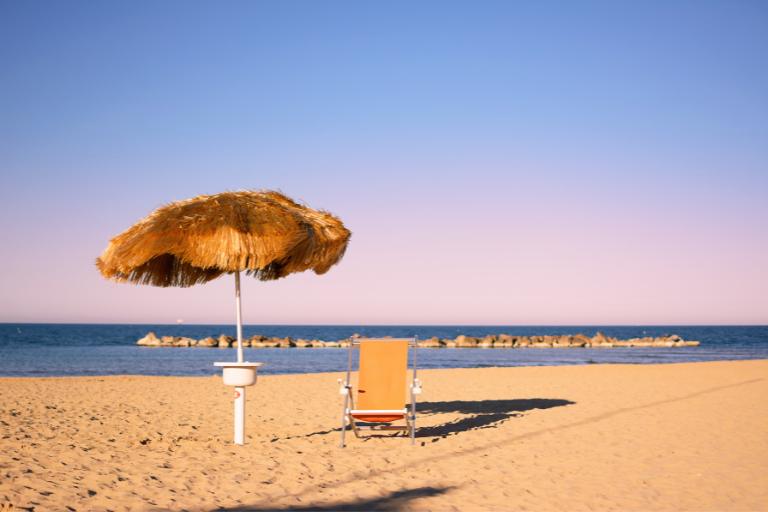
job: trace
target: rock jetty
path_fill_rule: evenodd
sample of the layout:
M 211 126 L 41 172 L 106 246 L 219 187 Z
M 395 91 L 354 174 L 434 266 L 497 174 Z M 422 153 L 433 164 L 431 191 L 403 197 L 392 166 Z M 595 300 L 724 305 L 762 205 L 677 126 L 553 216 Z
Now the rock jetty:
M 597 332 L 592 338 L 582 334 L 566 335 L 518 336 L 503 334 L 475 337 L 460 335 L 453 339 L 441 339 L 437 337 L 418 340 L 418 347 L 423 348 L 603 348 L 626 347 L 690 347 L 699 345 L 699 341 L 687 341 L 676 335 L 667 335 L 659 337 L 647 337 L 622 340 Z M 151 347 L 190 347 L 231 348 L 237 346 L 236 339 L 223 334 L 217 337 L 207 337 L 198 340 L 186 337 L 163 336 L 159 338 L 154 332 L 150 332 L 137 341 L 137 345 Z M 331 348 L 348 347 L 349 339 L 330 341 L 268 337 L 255 335 L 243 340 L 243 346 L 253 348 Z

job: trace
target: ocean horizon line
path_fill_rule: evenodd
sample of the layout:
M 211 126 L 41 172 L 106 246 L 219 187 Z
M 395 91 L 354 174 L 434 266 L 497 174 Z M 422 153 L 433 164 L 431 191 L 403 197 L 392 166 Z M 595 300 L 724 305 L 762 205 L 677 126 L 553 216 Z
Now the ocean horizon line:
M 565 327 L 703 327 L 768 327 L 768 323 L 528 323 L 524 324 L 482 323 L 242 323 L 243 327 L 388 327 L 544 327 L 548 328 Z M 19 322 L 11 321 L 0 321 L 0 325 L 81 325 L 104 326 L 167 326 L 171 327 L 186 326 L 217 326 L 228 327 L 233 326 L 235 322 L 210 322 L 92 322 L 53 322 L 41 321 L 37 322 L 23 321 Z

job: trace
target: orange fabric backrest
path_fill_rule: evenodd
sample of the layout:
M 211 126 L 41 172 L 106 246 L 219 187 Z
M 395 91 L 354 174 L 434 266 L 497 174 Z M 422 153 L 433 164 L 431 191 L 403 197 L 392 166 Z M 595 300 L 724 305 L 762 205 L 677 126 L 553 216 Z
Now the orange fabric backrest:
M 361 340 L 360 345 L 360 350 L 357 409 L 380 410 L 404 409 L 406 401 L 407 373 L 409 340 L 391 340 Z

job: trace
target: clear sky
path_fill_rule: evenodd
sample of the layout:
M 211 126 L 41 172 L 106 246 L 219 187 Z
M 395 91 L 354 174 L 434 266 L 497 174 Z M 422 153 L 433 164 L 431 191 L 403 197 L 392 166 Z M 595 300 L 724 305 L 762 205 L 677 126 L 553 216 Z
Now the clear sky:
M 188 289 L 164 289 L 109 283 L 99 276 L 93 263 L 111 238 L 164 202 L 222 190 L 273 188 L 339 215 L 354 233 L 345 259 L 327 275 L 302 274 L 272 283 L 244 281 L 244 316 L 247 323 L 589 324 L 768 323 L 768 3 L 759 1 L 453 2 L 50 2 L 3 0 L 0 9 L 0 321 L 230 323 L 234 318 L 231 277 Z

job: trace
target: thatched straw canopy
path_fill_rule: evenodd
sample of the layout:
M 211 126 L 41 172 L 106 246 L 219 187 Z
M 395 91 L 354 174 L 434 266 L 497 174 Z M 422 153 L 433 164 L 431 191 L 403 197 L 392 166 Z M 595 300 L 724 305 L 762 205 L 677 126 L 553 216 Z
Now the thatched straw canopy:
M 342 258 L 351 234 L 336 216 L 298 204 L 281 193 L 270 191 L 240 191 L 200 196 L 160 207 L 147 217 L 113 239 L 95 263 L 104 277 L 118 281 L 159 286 L 188 286 L 209 281 L 225 273 L 244 271 L 261 280 L 272 280 L 310 269 L 319 274 L 325 273 Z

